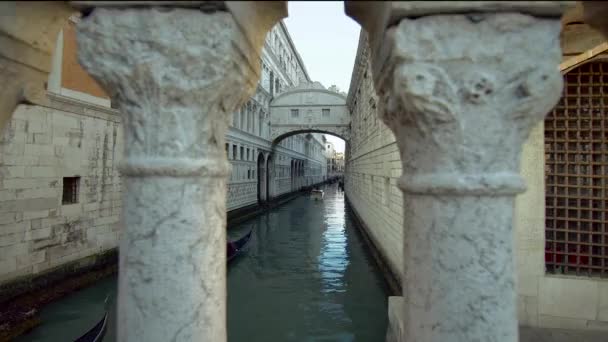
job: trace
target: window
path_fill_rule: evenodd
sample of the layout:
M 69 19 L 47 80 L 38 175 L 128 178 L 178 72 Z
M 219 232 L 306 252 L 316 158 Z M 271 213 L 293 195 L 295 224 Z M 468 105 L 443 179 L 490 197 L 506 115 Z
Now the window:
M 229 143 L 226 143 L 225 146 L 225 150 L 226 156 L 229 160 L 230 159 L 229 152 Z
M 274 94 L 274 74 L 271 70 L 270 75 L 270 93 L 272 97 Z
M 299 117 L 299 110 L 297 109 L 291 109 L 291 117 L 295 118 Z
M 251 177 L 251 170 L 247 170 L 247 179 L 250 179 Z
M 233 151 L 232 158 L 235 159 L 237 158 L 237 146 L 235 145 L 233 145 Z
M 608 77 L 608 62 L 603 61 L 584 64 L 565 74 L 562 98 L 546 118 L 544 128 L 545 144 L 545 264 L 547 273 L 608 278 L 608 224 L 606 207 L 608 206 L 608 168 L 606 164 L 608 157 L 608 102 L 597 94 L 605 94 Z
M 80 177 L 63 177 L 63 187 L 62 204 L 71 204 L 78 203 L 78 197 L 79 189 Z
M 243 160 L 244 156 L 244 147 L 241 146 L 240 149 L 240 155 L 239 157 L 241 157 L 238 159 Z
M 259 115 L 259 122 L 258 126 L 259 130 L 258 134 L 261 138 L 263 134 L 263 126 L 264 122 L 263 119 L 263 115 L 261 112 Z
M 330 115 L 330 109 L 322 109 L 322 116 L 325 117 L 329 117 Z
M 240 121 L 239 128 L 242 130 L 246 129 L 245 128 L 245 118 L 246 112 L 245 114 L 246 109 L 245 108 L 241 108 L 239 112 L 240 114 Z
M 246 150 L 246 160 L 249 161 L 250 159 L 250 150 L 248 147 Z

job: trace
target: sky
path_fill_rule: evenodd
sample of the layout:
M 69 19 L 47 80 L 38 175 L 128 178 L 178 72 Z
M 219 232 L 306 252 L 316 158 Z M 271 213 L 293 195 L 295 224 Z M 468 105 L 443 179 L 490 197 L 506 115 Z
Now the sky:
M 341 91 L 347 93 L 349 86 L 358 44 L 360 26 L 344 13 L 344 1 L 318 1 L 314 2 L 302 1 L 288 1 L 288 8 L 289 18 L 283 19 L 310 76 L 313 81 L 318 81 L 327 88 L 332 85 L 336 85 Z M 326 134 L 327 139 L 335 145 L 337 151 L 344 152 L 344 140 Z

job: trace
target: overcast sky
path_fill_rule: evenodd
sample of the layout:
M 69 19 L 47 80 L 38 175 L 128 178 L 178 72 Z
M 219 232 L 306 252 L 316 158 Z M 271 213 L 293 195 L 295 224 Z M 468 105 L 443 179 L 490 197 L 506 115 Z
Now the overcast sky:
M 289 32 L 310 76 L 313 81 L 319 81 L 327 88 L 332 85 L 336 85 L 341 91 L 348 92 L 358 43 L 360 26 L 344 13 L 344 2 L 332 1 L 311 2 L 305 1 L 288 1 L 288 7 L 289 17 L 284 20 Z M 335 137 L 326 135 L 329 140 L 335 144 L 338 151 L 344 151 L 344 140 Z

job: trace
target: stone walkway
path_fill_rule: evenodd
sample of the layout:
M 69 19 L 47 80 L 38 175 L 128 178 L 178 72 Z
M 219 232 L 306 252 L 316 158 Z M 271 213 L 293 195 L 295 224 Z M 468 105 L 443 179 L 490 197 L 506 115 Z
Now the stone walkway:
M 604 331 L 584 331 L 560 329 L 549 329 L 525 327 L 520 327 L 520 342 L 608 342 L 608 332 Z

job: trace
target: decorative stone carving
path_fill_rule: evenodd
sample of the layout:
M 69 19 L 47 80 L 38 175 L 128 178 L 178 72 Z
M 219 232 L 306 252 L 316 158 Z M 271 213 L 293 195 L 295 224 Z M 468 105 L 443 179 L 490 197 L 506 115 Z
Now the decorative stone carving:
M 403 331 L 400 341 L 517 341 L 516 297 L 513 258 L 512 214 L 514 196 L 526 188 L 518 173 L 521 148 L 531 129 L 557 102 L 561 93 L 562 79 L 558 67 L 561 57 L 559 42 L 560 18 L 539 18 L 517 13 L 498 14 L 444 15 L 422 17 L 415 20 L 404 19 L 386 31 L 390 53 L 377 78 L 381 119 L 395 132 L 404 170 L 398 185 L 404 193 L 404 281 L 403 328 L 395 327 L 390 332 Z
M 139 7 L 118 9 L 109 7 L 96 9 L 78 24 L 79 61 L 109 92 L 123 114 L 125 131 L 125 160 L 122 166 L 125 186 L 123 221 L 125 226 L 120 247 L 118 341 L 226 341 L 226 280 L 225 234 L 226 218 L 226 178 L 231 172 L 224 150 L 224 139 L 231 116 L 255 90 L 259 67 L 259 46 L 252 47 L 229 12 L 204 13 L 196 9 Z M 247 45 L 251 50 L 240 50 Z

